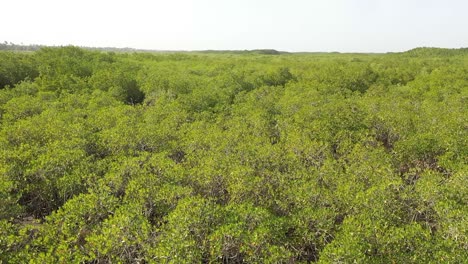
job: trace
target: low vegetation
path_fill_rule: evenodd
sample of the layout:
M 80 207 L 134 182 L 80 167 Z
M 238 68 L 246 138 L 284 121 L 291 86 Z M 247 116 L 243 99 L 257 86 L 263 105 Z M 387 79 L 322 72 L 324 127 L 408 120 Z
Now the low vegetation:
M 464 263 L 468 258 L 468 119 L 468 51 L 422 48 L 395 54 L 292 54 L 263 50 L 251 52 L 149 53 L 118 53 L 87 50 L 71 47 L 45 48 L 29 53 L 0 51 L 0 238 L 0 262 L 9 263 L 424 263 Z

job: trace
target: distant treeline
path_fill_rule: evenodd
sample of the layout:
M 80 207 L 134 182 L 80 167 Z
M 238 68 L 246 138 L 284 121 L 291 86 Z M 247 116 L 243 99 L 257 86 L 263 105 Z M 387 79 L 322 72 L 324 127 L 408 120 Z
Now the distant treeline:
M 223 53 L 242 54 L 251 54 L 268 55 L 272 55 L 289 54 L 289 52 L 274 50 L 276 49 L 257 49 L 253 50 L 204 50 L 199 52 L 206 53 Z
M 172 52 L 187 52 L 223 54 L 251 54 L 266 55 L 297 54 L 340 54 L 340 52 L 292 52 L 280 51 L 273 49 L 236 50 L 185 50 L 169 50 L 137 49 L 126 47 L 127 48 L 105 47 L 85 47 L 83 46 L 79 48 L 90 50 L 114 52 L 155 52 L 159 53 Z M 453 49 L 429 47 L 419 47 L 403 52 L 388 52 L 391 53 L 407 53 L 416 56 L 445 56 L 450 55 L 452 56 L 464 54 L 468 54 L 468 48 Z M 17 44 L 7 41 L 2 42 L 4 43 L 0 43 L 0 50 L 15 51 L 36 51 L 42 48 L 51 46 L 35 44 L 26 45 L 22 44 Z
M 102 51 L 117 52 L 159 52 L 157 53 L 166 52 L 190 52 L 213 53 L 221 53 L 244 54 L 250 54 L 277 55 L 290 53 L 283 51 L 279 51 L 272 49 L 266 49 L 244 50 L 212 50 L 190 51 L 180 51 L 158 50 L 154 50 L 127 48 L 105 47 L 83 47 L 85 46 L 79 48 L 90 50 Z M 2 42 L 4 43 L 0 43 L 0 50 L 17 51 L 36 51 L 42 48 L 52 46 L 33 44 L 29 45 L 17 44 L 6 41 Z
M 11 43 L 13 42 L 4 41 L 3 43 L 0 43 L 0 50 L 11 51 L 36 51 L 46 47 L 61 47 L 59 46 L 52 46 L 33 44 L 28 45 Z M 130 48 L 126 48 L 106 47 L 79 47 L 88 50 L 102 51 L 115 52 L 159 52 L 155 50 L 146 50 Z M 72 45 L 67 45 L 70 46 Z
M 3 43 L 0 43 L 0 50 L 17 51 L 34 51 L 38 50 L 43 47 L 46 47 L 43 45 L 39 45 L 35 44 L 29 45 L 22 45 L 15 44 L 11 42 L 4 41 Z
M 468 53 L 468 48 L 452 49 L 440 48 L 424 47 L 420 47 L 418 48 L 412 49 L 405 52 L 406 53 L 410 55 L 419 56 L 448 56 L 467 55 Z

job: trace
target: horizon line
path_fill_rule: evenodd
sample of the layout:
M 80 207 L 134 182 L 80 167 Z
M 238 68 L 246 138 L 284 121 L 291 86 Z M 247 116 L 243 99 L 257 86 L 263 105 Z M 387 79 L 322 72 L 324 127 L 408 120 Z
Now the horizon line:
M 141 48 L 127 47 L 105 46 L 91 46 L 71 44 L 54 44 L 50 45 L 46 44 L 27 44 L 21 43 L 19 44 L 8 41 L 0 42 L 0 46 L 9 46 L 13 47 L 16 46 L 25 48 L 30 47 L 35 48 L 31 51 L 34 51 L 44 47 L 56 48 L 65 47 L 69 47 L 71 46 L 85 49 L 98 50 L 112 50 L 126 52 L 126 51 L 143 52 L 164 52 L 168 53 L 175 52 L 173 53 L 182 52 L 180 53 L 189 52 L 248 52 L 269 51 L 278 53 L 289 54 L 312 53 L 356 54 L 383 54 L 402 53 L 417 49 L 435 49 L 456 50 L 467 49 L 468 47 L 449 48 L 430 46 L 419 46 L 401 51 L 385 51 L 381 52 L 371 51 L 305 51 L 289 51 L 270 48 L 241 49 L 173 49 L 175 50 L 167 49 L 155 49 Z

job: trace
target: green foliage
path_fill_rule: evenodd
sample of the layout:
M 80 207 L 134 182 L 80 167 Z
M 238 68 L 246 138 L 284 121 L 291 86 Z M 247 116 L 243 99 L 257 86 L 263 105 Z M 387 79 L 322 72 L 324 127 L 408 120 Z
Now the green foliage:
M 128 104 L 138 104 L 143 102 L 145 96 L 143 92 L 141 92 L 135 79 L 132 75 L 135 75 L 135 70 L 130 69 L 126 69 L 122 67 L 117 67 L 111 68 L 109 67 L 95 72 L 89 81 L 92 85 L 94 89 L 99 89 L 108 92 L 111 96 L 120 101 L 124 102 Z
M 32 80 L 37 77 L 39 73 L 38 70 L 37 63 L 32 55 L 23 53 L 6 52 L 2 51 L 0 53 L 0 89 L 1 89 L 7 86 L 13 86 L 18 83 L 22 81 L 27 79 Z
M 468 63 L 465 50 L 418 49 L 398 54 L 288 54 L 270 50 L 227 52 L 171 53 L 108 53 L 84 50 L 76 47 L 44 48 L 32 53 L 0 52 L 0 225 L 0 262 L 11 263 L 417 263 L 464 263 L 468 257 L 468 210 L 467 121 Z

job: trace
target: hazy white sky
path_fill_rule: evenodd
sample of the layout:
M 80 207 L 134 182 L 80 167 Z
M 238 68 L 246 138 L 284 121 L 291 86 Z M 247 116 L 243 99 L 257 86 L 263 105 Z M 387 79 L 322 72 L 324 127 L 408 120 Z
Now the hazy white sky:
M 451 48 L 468 47 L 468 0 L 250 0 L 111 0 L 4 0 L 0 5 L 2 11 L 0 17 L 0 41 L 30 44 L 128 47 L 150 49 L 180 50 L 223 49 L 254 49 L 269 48 L 290 51 L 313 51 L 370 52 L 401 51 L 421 46 L 431 46 Z

